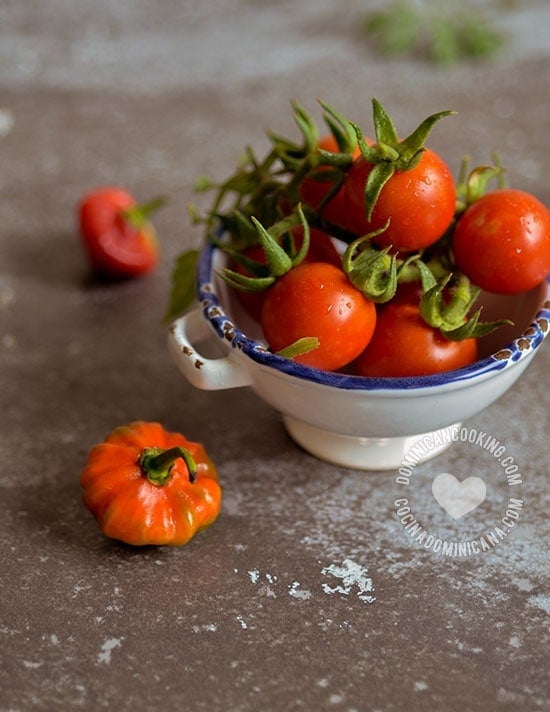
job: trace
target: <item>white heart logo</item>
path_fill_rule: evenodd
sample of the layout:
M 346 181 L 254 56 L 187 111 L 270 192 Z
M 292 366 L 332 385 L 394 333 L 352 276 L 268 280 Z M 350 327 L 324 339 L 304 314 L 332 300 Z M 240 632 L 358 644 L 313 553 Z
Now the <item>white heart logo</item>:
M 432 492 L 436 500 L 443 509 L 455 519 L 459 519 L 475 509 L 483 502 L 486 496 L 486 486 L 483 480 L 478 477 L 469 477 L 461 482 L 455 478 L 452 474 L 446 473 L 441 473 L 434 480 L 432 486 Z

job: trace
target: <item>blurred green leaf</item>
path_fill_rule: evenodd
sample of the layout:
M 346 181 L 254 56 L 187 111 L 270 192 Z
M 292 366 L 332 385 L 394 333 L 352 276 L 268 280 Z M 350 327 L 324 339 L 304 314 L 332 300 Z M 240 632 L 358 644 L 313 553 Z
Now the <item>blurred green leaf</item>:
M 164 322 L 167 323 L 182 315 L 189 307 L 192 303 L 195 297 L 195 273 L 199 252 L 195 249 L 191 249 L 178 257 L 172 274 L 172 284 L 168 307 L 164 316 Z
M 505 39 L 477 4 L 457 1 L 444 3 L 426 0 L 422 2 L 411 0 L 396 0 L 381 10 L 373 11 L 367 15 L 364 25 L 366 35 L 380 52 L 389 56 L 402 55 L 419 56 L 441 65 L 450 65 L 468 57 L 479 58 L 490 58 L 504 45 Z M 500 2 L 495 9 L 501 11 L 505 9 Z

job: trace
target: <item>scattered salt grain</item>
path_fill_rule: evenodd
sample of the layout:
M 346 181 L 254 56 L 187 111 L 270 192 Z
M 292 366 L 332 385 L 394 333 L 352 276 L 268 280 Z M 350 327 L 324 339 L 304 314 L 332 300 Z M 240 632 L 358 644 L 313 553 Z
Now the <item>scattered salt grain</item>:
M 550 614 L 550 598 L 543 595 L 532 595 L 528 600 L 528 604 L 536 606 L 545 612 Z
M 289 585 L 289 595 L 297 599 L 306 600 L 310 599 L 313 596 L 309 590 L 300 588 L 301 584 L 297 581 L 295 581 Z
M 367 576 L 368 570 L 367 568 L 358 564 L 350 559 L 345 559 L 342 565 L 333 563 L 322 569 L 322 574 L 332 576 L 341 580 L 342 583 L 332 586 L 327 583 L 323 583 L 323 589 L 325 593 L 330 594 L 337 593 L 349 595 L 356 586 L 357 588 L 357 597 L 366 602 L 371 603 L 375 601 L 375 597 L 369 593 L 375 589 L 371 578 Z
M 110 664 L 112 651 L 116 648 L 121 646 L 122 638 L 110 638 L 105 641 L 97 658 L 98 663 Z

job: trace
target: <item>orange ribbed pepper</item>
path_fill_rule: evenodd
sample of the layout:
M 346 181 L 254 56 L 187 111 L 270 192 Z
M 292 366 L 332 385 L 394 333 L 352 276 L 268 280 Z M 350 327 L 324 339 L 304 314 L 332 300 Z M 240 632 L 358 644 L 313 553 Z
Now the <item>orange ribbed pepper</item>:
M 215 466 L 201 444 L 188 441 L 183 435 L 166 431 L 159 423 L 136 421 L 127 425 L 118 427 L 101 443 L 94 446 L 89 453 L 88 460 L 80 478 L 83 502 L 94 516 L 105 536 L 133 545 L 184 545 L 199 531 L 215 521 L 221 508 L 221 491 Z

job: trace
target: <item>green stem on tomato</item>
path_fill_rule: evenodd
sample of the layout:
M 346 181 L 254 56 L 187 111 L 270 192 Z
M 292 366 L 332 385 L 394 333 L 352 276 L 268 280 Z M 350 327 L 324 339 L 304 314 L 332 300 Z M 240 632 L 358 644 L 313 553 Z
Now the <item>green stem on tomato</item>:
M 122 210 L 122 215 L 127 222 L 137 229 L 143 228 L 149 221 L 152 215 L 167 203 L 167 199 L 163 196 L 159 196 L 145 203 L 136 204 Z

